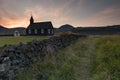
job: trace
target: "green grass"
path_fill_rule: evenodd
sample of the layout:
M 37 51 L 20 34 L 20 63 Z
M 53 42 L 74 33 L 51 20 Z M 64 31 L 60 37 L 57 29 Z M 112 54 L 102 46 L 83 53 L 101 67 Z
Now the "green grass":
M 31 68 L 28 69 L 28 70 L 21 73 L 17 75 L 16 74 L 15 80 L 25 80 L 23 79 L 30 80 L 41 80 L 38 77 L 39 74 L 43 74 L 48 80 L 80 80 L 81 77 L 81 80 L 85 80 L 85 76 L 87 78 L 89 78 L 89 75 L 90 67 L 86 68 L 83 64 L 87 62 L 88 65 L 90 61 L 89 59 L 91 58 L 89 56 L 91 55 L 86 56 L 88 54 L 88 50 L 87 50 L 89 47 L 90 46 L 89 43 L 91 44 L 91 41 L 94 39 L 88 38 L 89 39 L 83 38 L 82 38 L 80 39 L 75 43 L 68 47 L 64 49 L 63 49 L 57 53 L 51 53 L 47 54 L 47 55 L 44 62 L 39 61 L 33 64 Z M 81 59 L 84 57 L 86 61 L 87 59 L 88 61 L 84 62 L 85 61 Z M 26 75 L 22 75 L 25 73 L 30 73 L 25 76 Z M 33 74 L 35 75 L 30 76 L 28 75 Z M 84 73 L 83 71 L 86 69 L 86 70 Z M 87 69 L 88 71 L 86 75 L 86 73 Z M 89 58 L 88 60 L 87 58 L 89 57 Z M 81 69 L 82 67 L 82 71 Z
M 97 52 L 93 63 L 94 64 L 93 67 L 93 71 L 92 69 L 93 75 L 93 76 L 92 80 L 120 80 L 120 36 L 103 36 L 105 37 L 101 37 L 98 41 L 97 46 L 97 50 L 96 48 Z
M 47 55 L 44 62 L 39 61 L 39 60 L 32 65 L 28 70 L 21 72 L 15 76 L 15 80 L 40 80 L 39 77 L 40 74 L 43 74 L 47 79 L 48 80 L 120 80 L 119 74 L 120 76 L 120 36 L 118 35 L 113 35 L 111 36 L 96 36 L 98 37 L 93 36 L 86 38 L 81 38 L 73 44 L 72 44 L 66 48 L 61 50 L 57 53 L 51 53 L 47 54 Z
M 33 40 L 39 40 L 48 39 L 50 37 L 46 36 L 22 36 L 18 37 L 10 36 L 2 36 L 4 37 L 0 37 L 0 47 L 6 44 L 11 44 L 15 45 L 20 43 L 20 42 L 24 43 L 31 42 Z

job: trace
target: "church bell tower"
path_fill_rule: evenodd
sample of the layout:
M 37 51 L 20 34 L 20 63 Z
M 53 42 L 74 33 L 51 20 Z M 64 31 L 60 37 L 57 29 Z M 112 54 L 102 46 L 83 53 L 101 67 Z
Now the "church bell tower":
M 33 16 L 31 16 L 30 20 L 30 24 L 33 24 L 34 22 Z

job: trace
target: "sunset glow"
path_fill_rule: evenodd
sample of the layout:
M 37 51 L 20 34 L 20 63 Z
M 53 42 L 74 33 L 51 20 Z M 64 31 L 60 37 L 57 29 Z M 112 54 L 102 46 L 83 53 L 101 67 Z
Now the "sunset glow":
M 119 6 L 120 0 L 0 0 L 0 25 L 2 25 L 9 28 L 14 27 L 26 27 L 29 25 L 29 21 L 31 14 L 32 14 L 35 20 L 35 22 L 50 21 L 52 21 L 54 27 L 59 27 L 64 24 L 70 24 L 76 27 L 79 27 L 84 26 L 82 27 L 89 26 L 98 26 L 115 25 L 120 24 L 120 4 Z

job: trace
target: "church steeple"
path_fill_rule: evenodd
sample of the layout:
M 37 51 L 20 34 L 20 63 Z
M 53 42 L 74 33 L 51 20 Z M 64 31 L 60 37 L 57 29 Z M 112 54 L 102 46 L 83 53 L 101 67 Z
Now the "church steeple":
M 31 24 L 35 23 L 34 22 L 33 16 L 31 14 L 30 23 Z

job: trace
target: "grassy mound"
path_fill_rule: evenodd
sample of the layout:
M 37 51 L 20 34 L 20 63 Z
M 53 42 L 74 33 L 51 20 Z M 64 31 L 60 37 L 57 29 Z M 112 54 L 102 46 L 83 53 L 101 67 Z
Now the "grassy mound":
M 10 44 L 15 45 L 20 43 L 20 42 L 24 43 L 31 42 L 33 40 L 42 40 L 50 38 L 47 36 L 41 36 L 43 37 L 39 36 L 22 36 L 18 37 L 10 36 L 1 36 L 0 39 L 0 47 L 6 44 Z

